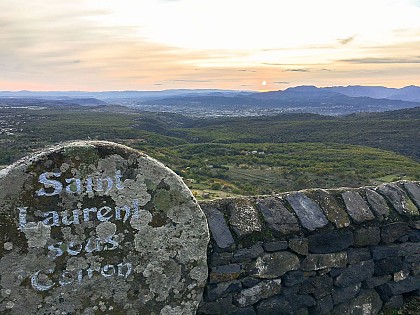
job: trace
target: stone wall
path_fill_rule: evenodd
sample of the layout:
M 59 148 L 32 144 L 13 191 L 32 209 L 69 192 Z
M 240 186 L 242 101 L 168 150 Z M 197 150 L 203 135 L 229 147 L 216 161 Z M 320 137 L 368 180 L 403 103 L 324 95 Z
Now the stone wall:
M 379 186 L 354 189 L 345 188 L 332 190 L 315 189 L 270 196 L 226 199 L 200 203 L 206 215 L 211 232 L 211 239 L 208 250 L 209 277 L 198 314 L 367 314 L 376 314 L 382 309 L 401 306 L 406 295 L 419 295 L 420 283 L 420 182 L 397 182 Z

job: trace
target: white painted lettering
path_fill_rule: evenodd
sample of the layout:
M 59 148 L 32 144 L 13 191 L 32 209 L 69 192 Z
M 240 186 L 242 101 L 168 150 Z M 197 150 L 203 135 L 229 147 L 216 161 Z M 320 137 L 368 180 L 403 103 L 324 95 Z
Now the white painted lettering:
M 60 226 L 60 219 L 59 215 L 57 211 L 50 211 L 42 214 L 45 219 L 42 221 L 45 225 L 50 226 Z
M 27 222 L 26 217 L 28 207 L 20 207 L 19 209 L 18 207 L 19 213 L 19 229 L 23 232 L 26 225 Z
M 103 186 L 104 182 L 106 182 L 106 187 L 105 194 L 108 194 L 111 189 L 112 189 L 113 185 L 113 180 L 109 177 L 105 177 L 107 178 L 103 178 L 97 179 L 97 186 L 96 191 L 104 191 L 104 187 Z
M 71 178 L 69 179 L 65 179 L 66 183 L 68 183 L 71 185 L 67 185 L 66 187 L 66 191 L 69 193 L 75 193 L 79 194 L 83 191 L 82 190 L 81 180 L 77 178 Z M 75 183 L 71 184 L 70 183 L 74 182 Z
M 51 281 L 45 274 L 41 274 L 41 270 L 39 271 L 37 271 L 31 278 L 31 284 L 33 288 L 39 291 L 46 291 L 52 288 L 54 285 Z M 49 274 L 53 273 L 53 269 L 48 269 L 45 273 Z M 40 280 L 41 277 L 45 279 L 46 280 L 45 283 L 42 284 Z
M 72 224 L 75 225 L 80 224 L 79 215 L 79 209 L 75 209 L 72 213 L 72 217 L 69 218 L 69 216 L 67 210 L 61 212 L 62 219 L 62 223 L 67 226 Z
M 122 175 L 120 170 L 117 170 L 116 173 L 115 177 L 116 187 L 119 191 L 120 190 L 124 189 L 124 186 L 122 184 L 122 180 L 121 182 Z
M 44 172 L 46 173 L 42 173 L 39 177 L 39 183 L 44 184 L 44 188 L 42 188 L 37 191 L 37 195 L 40 196 L 51 196 L 59 194 L 62 190 L 63 186 L 60 182 L 56 180 L 51 180 L 47 178 L 52 177 L 60 177 L 61 173 L 60 172 L 56 173 L 52 172 Z M 51 192 L 46 192 L 45 188 L 53 188 L 55 189 Z
M 89 213 L 92 212 L 97 212 L 97 208 L 95 207 L 91 208 L 87 208 L 83 209 L 84 218 L 84 222 L 86 222 L 90 221 L 90 217 Z
M 103 222 L 108 221 L 112 218 L 112 214 L 110 215 L 109 215 L 112 211 L 112 209 L 110 207 L 106 206 L 102 207 L 97 211 L 97 217 L 99 221 Z

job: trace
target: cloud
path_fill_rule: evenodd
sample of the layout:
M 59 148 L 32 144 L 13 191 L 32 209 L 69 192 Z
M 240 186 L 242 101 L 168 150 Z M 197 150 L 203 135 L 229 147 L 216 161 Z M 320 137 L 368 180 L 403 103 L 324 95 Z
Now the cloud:
M 282 70 L 285 72 L 310 72 L 310 69 L 304 68 L 291 68 L 293 69 L 288 69 Z
M 271 83 L 275 84 L 288 84 L 291 82 L 285 81 L 276 81 Z
M 340 62 L 355 64 L 415 64 L 420 63 L 420 55 L 419 57 L 409 58 L 377 58 L 373 57 L 359 58 L 349 59 L 337 60 Z
M 198 82 L 202 83 L 209 82 L 213 82 L 210 80 L 206 80 L 190 79 L 176 79 L 172 81 L 177 82 Z
M 346 38 L 337 39 L 340 44 L 345 45 L 351 42 L 355 39 L 356 35 L 351 36 Z

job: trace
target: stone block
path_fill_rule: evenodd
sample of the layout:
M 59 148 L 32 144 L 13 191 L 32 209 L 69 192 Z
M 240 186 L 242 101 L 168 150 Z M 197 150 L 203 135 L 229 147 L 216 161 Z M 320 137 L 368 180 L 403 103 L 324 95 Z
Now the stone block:
M 324 212 L 328 220 L 334 224 L 336 228 L 341 228 L 346 227 L 350 225 L 350 220 L 348 215 L 344 208 L 339 204 L 337 200 L 332 194 L 325 190 L 320 189 L 313 192 L 312 195 L 319 204 Z
M 258 315 L 268 315 L 291 314 L 297 314 L 301 309 L 306 308 L 317 304 L 314 298 L 308 295 L 294 294 L 288 295 L 280 295 L 269 298 L 256 305 L 256 311 Z
M 375 191 L 367 188 L 365 191 L 367 200 L 373 212 L 379 220 L 382 220 L 388 216 L 390 211 L 389 207 L 386 201 L 383 196 L 382 196 Z
M 198 310 L 198 315 L 203 314 L 214 315 L 227 314 L 231 314 L 238 310 L 238 309 L 232 302 L 232 295 L 228 295 L 227 297 L 224 297 L 212 302 L 208 302 L 204 303 L 201 304 Z
M 348 301 L 335 306 L 331 314 L 338 315 L 344 315 L 367 314 L 378 314 L 382 307 L 382 301 L 380 297 L 375 290 L 371 289 L 372 290 L 361 289 L 360 293 L 354 298 Z
M 269 279 L 277 278 L 289 271 L 299 269 L 300 263 L 298 257 L 290 252 L 286 251 L 281 252 L 266 253 L 256 259 L 256 260 L 251 266 L 250 275 L 254 276 L 258 278 Z
M 347 287 L 339 288 L 334 288 L 332 292 L 332 296 L 334 304 L 335 305 L 340 304 L 349 300 L 356 296 L 359 292 L 361 288 L 361 283 L 357 283 L 359 284 L 354 284 Z
M 335 286 L 342 288 L 359 283 L 373 276 L 374 270 L 374 261 L 365 261 L 358 263 L 354 264 L 343 270 L 341 274 L 335 278 L 334 282 Z
M 380 286 L 376 288 L 379 293 L 384 301 L 387 302 L 394 296 L 403 294 L 418 290 L 420 289 L 420 275 L 415 276 L 411 276 L 404 280 L 397 282 L 389 282 Z
M 314 299 L 319 299 L 331 293 L 333 289 L 333 279 L 327 275 L 322 275 L 324 276 L 319 276 L 308 278 L 301 286 L 300 293 L 307 294 L 311 294 L 316 298 Z
M 286 273 L 282 276 L 283 282 L 284 285 L 289 287 L 305 282 L 307 278 L 304 276 L 304 272 L 300 270 L 296 270 L 294 271 L 290 271 Z
M 379 276 L 385 275 L 392 274 L 401 270 L 402 270 L 403 266 L 402 258 L 400 257 L 389 257 L 383 259 L 377 260 L 375 261 L 374 274 L 374 275 Z
M 403 307 L 404 303 L 404 299 L 402 295 L 397 295 L 392 297 L 391 297 L 389 301 L 384 304 L 383 309 L 386 310 L 397 309 Z
M 407 235 L 409 230 L 408 224 L 404 222 L 396 222 L 382 226 L 381 233 L 382 242 L 387 244 L 395 242 L 397 240 L 403 236 Z
M 378 245 L 381 240 L 381 232 L 379 228 L 380 227 L 368 227 L 364 228 L 360 228 L 355 230 L 354 233 L 355 242 L 354 240 L 354 246 L 358 247 L 362 247 L 374 245 Z
M 320 207 L 311 199 L 301 192 L 295 192 L 287 195 L 286 199 L 289 203 L 298 217 L 303 227 L 310 231 L 314 231 L 315 229 L 323 227 L 328 224 L 328 221 Z
M 341 268 L 346 266 L 347 262 L 347 252 L 337 252 L 339 253 L 321 254 L 310 254 L 303 260 L 302 265 L 302 270 L 306 271 L 319 270 L 329 268 Z
M 250 288 L 244 289 L 240 292 L 234 295 L 233 299 L 234 303 L 240 307 L 244 307 L 252 305 L 256 303 L 261 300 L 271 297 L 280 293 L 282 287 L 280 279 L 275 279 L 273 280 L 264 280 L 260 282 L 256 285 Z
M 297 218 L 284 206 L 280 199 L 273 197 L 269 197 L 262 199 L 257 199 L 256 206 L 261 212 L 265 221 L 270 229 L 274 232 L 281 235 L 286 235 L 298 232 L 300 228 Z
M 219 248 L 224 249 L 228 248 L 234 244 L 234 240 L 232 235 L 227 225 L 223 214 L 218 210 L 214 207 L 203 207 L 203 211 L 205 212 L 212 237 L 216 243 Z
M 256 313 L 253 307 L 251 306 L 243 308 L 239 308 L 231 315 L 256 315 Z
M 373 220 L 375 217 L 364 200 L 358 192 L 354 191 L 347 191 L 341 194 L 346 207 L 347 211 L 350 216 L 356 223 L 360 223 Z
M 272 242 L 267 242 L 263 244 L 263 247 L 265 251 L 269 252 L 273 252 L 287 249 L 288 247 L 288 242 L 286 241 L 274 241 Z
M 369 260 L 372 258 L 370 250 L 367 248 L 349 248 L 347 251 L 348 258 L 348 262 L 349 264 L 353 264 L 359 262 Z
M 262 245 L 258 243 L 248 248 L 236 250 L 233 254 L 232 262 L 234 263 L 241 262 L 247 260 L 256 258 L 261 255 L 264 251 Z
M 290 239 L 288 245 L 291 250 L 296 253 L 302 255 L 307 255 L 308 253 L 308 239 L 299 237 L 300 238 L 294 238 Z
M 375 276 L 371 278 L 365 280 L 364 284 L 366 287 L 371 289 L 384 284 L 392 279 L 391 275 L 387 275 L 383 276 Z
M 236 199 L 234 202 L 230 203 L 228 207 L 230 211 L 230 217 L 229 221 L 230 225 L 238 237 L 241 237 L 249 235 L 255 232 L 259 232 L 263 229 L 259 218 L 258 211 L 254 207 L 248 200 Z
M 409 196 L 414 203 L 417 207 L 419 210 L 420 208 L 420 187 L 419 183 L 409 182 L 404 182 L 403 185 Z
M 414 216 L 419 215 L 419 211 L 407 195 L 404 190 L 403 190 L 395 184 L 385 184 L 378 187 L 377 190 L 379 192 L 387 198 L 391 203 L 396 211 L 400 214 L 404 216 Z
M 377 260 L 389 257 L 394 257 L 399 256 L 400 252 L 400 250 L 397 245 L 392 244 L 392 245 L 375 246 L 371 248 L 371 249 L 373 260 Z
M 403 265 L 403 270 L 406 270 L 410 272 L 414 275 L 419 275 L 420 273 L 420 254 L 416 254 L 418 255 L 412 255 L 405 257 L 404 256 Z
M 231 259 L 233 258 L 233 253 L 229 252 L 221 252 L 223 253 L 216 252 L 212 252 L 210 258 L 210 266 L 215 267 L 213 266 L 227 265 L 231 263 Z
M 210 283 L 216 283 L 221 282 L 230 281 L 234 280 L 238 278 L 241 272 L 241 265 L 239 264 L 230 264 L 228 265 L 218 266 L 211 268 L 210 277 Z
M 315 305 L 309 308 L 309 314 L 312 315 L 320 315 L 329 314 L 332 310 L 334 305 L 333 302 L 331 295 L 327 295 L 327 296 L 317 300 Z
M 207 286 L 205 297 L 206 295 L 206 300 L 210 302 L 215 301 L 223 297 L 225 297 L 231 293 L 233 293 L 241 291 L 242 287 L 241 282 L 237 280 L 235 281 L 218 283 L 216 284 L 211 284 Z
M 354 241 L 353 233 L 350 231 L 345 231 L 335 230 L 333 231 L 325 232 L 312 235 L 308 236 L 308 247 L 310 252 L 319 254 L 326 253 L 334 253 L 345 249 L 352 245 Z

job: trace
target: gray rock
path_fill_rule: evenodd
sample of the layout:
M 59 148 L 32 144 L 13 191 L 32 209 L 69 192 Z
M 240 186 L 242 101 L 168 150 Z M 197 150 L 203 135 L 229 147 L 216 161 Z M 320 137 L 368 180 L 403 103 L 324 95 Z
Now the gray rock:
M 240 281 L 233 281 L 231 282 L 224 282 L 216 284 L 209 285 L 206 290 L 206 301 L 212 302 L 224 297 L 228 296 L 231 293 L 235 293 L 241 291 L 242 287 L 242 285 Z
M 248 200 L 244 199 L 236 199 L 235 202 L 229 203 L 230 215 L 230 225 L 238 236 L 241 237 L 251 234 L 255 232 L 260 232 L 262 229 L 261 223 L 257 211 L 252 204 Z
M 308 253 L 308 239 L 299 237 L 300 238 L 293 238 L 289 240 L 289 248 L 296 253 L 297 253 L 301 255 L 307 255 Z
M 415 276 L 411 276 L 404 280 L 397 282 L 389 282 L 376 288 L 379 293 L 384 301 L 387 302 L 394 296 L 403 294 L 420 289 L 420 275 Z
M 333 302 L 331 295 L 328 295 L 316 301 L 316 305 L 309 308 L 309 314 L 314 315 L 320 315 L 329 314 L 332 310 L 334 305 Z
M 256 285 L 250 288 L 242 290 L 240 293 L 234 295 L 234 303 L 240 307 L 244 307 L 252 305 L 259 301 L 270 297 L 279 294 L 282 288 L 281 283 L 281 279 L 276 279 L 272 280 L 265 280 L 260 282 Z
M 278 278 L 287 272 L 293 270 L 297 270 L 300 266 L 299 260 L 297 256 L 287 251 L 280 252 L 268 253 L 258 257 L 252 265 L 250 272 L 251 275 L 259 278 L 270 279 Z
M 335 230 L 333 231 L 329 231 L 308 236 L 308 241 L 309 251 L 313 253 L 332 253 L 340 251 L 345 249 L 352 245 L 354 241 L 353 233 L 350 231 L 345 231 Z
M 239 264 L 232 264 L 228 265 L 218 266 L 211 268 L 210 277 L 210 283 L 216 283 L 235 280 L 239 277 L 241 270 L 241 265 Z
M 337 288 L 333 289 L 332 293 L 332 297 L 335 305 L 345 302 L 349 300 L 358 294 L 361 288 L 361 282 L 357 284 L 351 285 L 347 287 L 341 288 Z
M 391 203 L 397 212 L 402 215 L 407 216 L 412 216 L 419 215 L 419 211 L 403 190 L 395 184 L 385 184 L 378 187 L 377 190 L 387 198 Z
M 403 186 L 408 193 L 409 197 L 410 197 L 417 207 L 419 210 L 420 208 L 420 187 L 419 183 L 409 182 L 404 182 Z
M 290 211 L 286 209 L 282 202 L 278 198 L 272 197 L 268 197 L 266 198 L 257 200 L 256 205 L 261 212 L 268 226 L 271 230 L 280 234 L 281 235 L 285 235 L 293 233 L 298 232 L 300 228 L 298 222 L 296 218 Z
M 348 215 L 343 207 L 339 204 L 337 200 L 332 194 L 325 190 L 321 189 L 314 191 L 312 195 L 319 204 L 324 212 L 328 220 L 334 224 L 336 228 L 341 228 L 346 227 L 350 225 L 350 220 Z
M 371 211 L 366 203 L 360 195 L 360 194 L 355 191 L 349 191 L 342 193 L 342 197 L 346 206 L 348 213 L 353 220 L 357 223 L 361 223 L 367 221 L 373 220 L 375 217 Z
M 385 199 L 379 194 L 375 191 L 371 189 L 366 189 L 365 191 L 367 199 L 367 200 L 375 215 L 381 220 L 382 220 L 388 216 L 390 210 L 388 205 Z
M 200 307 L 198 310 L 198 314 L 220 315 L 221 314 L 231 314 L 238 310 L 238 309 L 232 302 L 232 295 L 228 295 L 227 297 L 224 297 L 217 300 L 218 301 L 204 303 L 200 305 Z
M 0 214 L 1 220 L 0 241 L 9 240 L 7 247 L 1 244 L 0 257 L 0 283 L 2 295 L 6 289 L 10 294 L 0 300 L 0 311 L 9 306 L 9 314 L 42 314 L 53 313 L 92 314 L 97 307 L 115 313 L 127 313 L 127 306 L 141 314 L 194 314 L 202 297 L 202 292 L 207 280 L 207 250 L 209 235 L 206 217 L 182 179 L 159 162 L 133 149 L 109 142 L 94 141 L 67 143 L 33 154 L 0 172 Z
M 301 192 L 298 192 L 290 194 L 285 197 L 297 215 L 303 227 L 310 231 L 314 231 L 315 229 L 320 228 L 328 224 L 328 221 L 321 209 L 313 200 L 309 198 Z
M 384 304 L 383 308 L 384 310 L 397 309 L 403 307 L 404 303 L 404 300 L 403 295 L 398 295 L 390 298 L 390 300 Z
M 210 264 L 212 267 L 217 266 L 223 265 L 227 265 L 231 263 L 231 259 L 233 258 L 233 253 L 229 252 L 221 252 L 223 253 L 216 252 L 212 252 L 210 258 Z
M 236 250 L 233 254 L 233 257 L 232 262 L 236 263 L 237 262 L 242 262 L 242 261 L 256 258 L 261 255 L 264 251 L 262 245 L 258 243 L 248 248 Z
M 213 207 L 203 207 L 203 211 L 204 211 L 207 217 L 208 223 L 212 236 L 218 247 L 224 249 L 229 247 L 234 244 L 234 240 L 223 215 L 220 211 Z
M 403 236 L 407 235 L 409 230 L 407 223 L 403 222 L 396 222 L 382 226 L 381 236 L 383 244 L 384 243 L 393 243 L 397 240 Z
M 375 290 L 368 290 L 362 289 L 359 295 L 347 302 L 337 305 L 333 310 L 331 314 L 338 315 L 374 314 L 378 314 L 382 307 L 382 301 L 380 297 Z
M 256 315 L 256 313 L 253 307 L 251 306 L 243 308 L 241 308 L 237 309 L 232 315 Z
M 354 233 L 354 246 L 357 247 L 362 247 L 374 245 L 378 245 L 381 240 L 381 232 L 379 228 L 380 227 L 367 227 L 365 228 L 360 228 L 355 230 Z
M 273 252 L 287 249 L 288 247 L 288 242 L 286 241 L 274 241 L 272 242 L 267 242 L 263 244 L 263 247 L 265 251 L 269 252 Z
M 289 295 L 280 295 L 272 297 L 262 301 L 261 303 L 256 306 L 256 310 L 258 315 L 286 315 L 297 314 L 303 309 L 315 305 L 315 301 L 314 298 L 308 295 L 291 294 Z
M 391 244 L 393 245 L 385 245 L 375 246 L 371 248 L 371 249 L 373 260 L 377 260 L 389 257 L 392 257 L 399 256 L 400 252 L 400 250 L 397 245 Z
M 403 265 L 403 270 L 406 270 L 410 272 L 414 275 L 419 275 L 420 273 L 420 254 L 415 255 L 409 256 L 404 258 Z
M 262 280 L 260 279 L 249 277 L 244 277 L 246 278 L 242 278 L 241 281 L 242 285 L 247 288 L 254 286 L 260 282 Z
M 295 270 L 297 271 L 290 271 L 284 274 L 282 278 L 283 279 L 283 283 L 284 285 L 289 287 L 294 286 L 298 284 L 300 284 L 306 281 L 307 278 L 304 276 L 304 272 L 300 270 Z
M 360 283 L 365 280 L 373 276 L 374 270 L 374 261 L 366 261 L 358 263 L 354 264 L 343 270 L 340 275 L 335 278 L 334 282 L 335 286 L 341 288 Z
M 353 264 L 359 262 L 367 260 L 369 260 L 372 258 L 370 250 L 367 248 L 349 248 L 347 251 L 348 258 L 348 262 L 349 264 Z
M 370 278 L 365 280 L 365 284 L 367 288 L 374 288 L 378 286 L 382 285 L 391 280 L 392 277 L 390 275 L 387 275 L 383 276 L 378 276 Z
M 333 288 L 333 279 L 326 275 L 322 275 L 324 276 L 319 276 L 308 278 L 301 286 L 300 293 L 307 294 L 311 294 L 316 298 L 314 299 L 319 299 L 328 295 L 332 292 Z
M 303 260 L 302 265 L 302 269 L 305 271 L 320 270 L 328 268 L 341 268 L 346 266 L 347 262 L 347 252 L 337 252 L 339 253 L 321 254 L 310 254 Z

